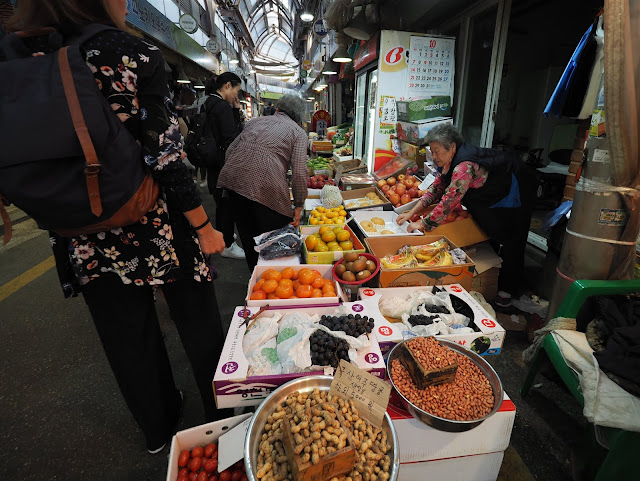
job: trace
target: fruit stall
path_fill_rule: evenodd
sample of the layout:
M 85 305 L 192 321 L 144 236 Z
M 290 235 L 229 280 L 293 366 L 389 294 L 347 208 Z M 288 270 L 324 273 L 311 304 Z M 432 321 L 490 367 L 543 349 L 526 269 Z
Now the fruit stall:
M 408 162 L 392 160 L 371 176 L 373 180 L 362 188 L 340 189 L 333 158 L 315 157 L 309 160 L 309 195 L 300 227 L 290 226 L 256 237 L 260 259 L 247 284 L 245 303 L 235 308 L 212 384 L 218 408 L 239 408 L 244 414 L 177 433 L 173 438 L 167 481 L 273 480 L 310 481 L 407 481 L 427 477 L 431 480 L 450 479 L 451 472 L 461 473 L 459 479 L 496 479 L 513 425 L 516 410 L 486 357 L 499 354 L 506 334 L 474 288 L 477 273 L 474 256 L 483 252 L 482 245 L 487 239 L 464 210 L 452 214 L 448 222 L 428 234 L 407 231 L 408 222 L 398 225 L 398 216 L 413 206 L 428 187 Z

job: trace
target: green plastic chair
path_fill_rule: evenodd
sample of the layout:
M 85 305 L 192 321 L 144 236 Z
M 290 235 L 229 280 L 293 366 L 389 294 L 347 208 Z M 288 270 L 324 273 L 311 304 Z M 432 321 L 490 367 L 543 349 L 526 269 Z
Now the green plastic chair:
M 640 452 L 640 433 L 611 428 L 604 428 L 609 444 L 609 450 L 600 467 L 594 481 L 629 480 L 638 479 L 636 458 Z M 575 318 L 587 298 L 596 295 L 622 295 L 640 292 L 640 280 L 609 281 L 591 280 L 580 280 L 573 282 L 555 317 Z M 566 386 L 579 403 L 584 407 L 584 398 L 580 389 L 578 377 L 572 369 L 566 364 L 558 346 L 554 341 L 553 336 L 547 335 L 535 355 L 528 373 L 520 390 L 521 395 L 525 397 L 529 392 L 538 371 L 546 355 Z

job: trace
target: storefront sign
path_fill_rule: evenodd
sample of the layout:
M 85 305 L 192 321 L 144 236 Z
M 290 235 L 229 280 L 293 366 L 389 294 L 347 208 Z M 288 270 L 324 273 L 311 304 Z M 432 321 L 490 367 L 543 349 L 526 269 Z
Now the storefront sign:
M 180 18 L 179 23 L 180 27 L 188 34 L 193 34 L 197 31 L 198 27 L 197 22 L 194 17 L 189 14 L 184 13 Z
M 379 130 L 380 134 L 394 134 L 396 129 L 397 113 L 396 101 L 395 96 L 382 95 L 380 99 L 379 118 L 380 119 Z
M 215 55 L 219 53 L 221 49 L 220 46 L 216 40 L 212 39 L 211 39 L 206 43 L 206 47 L 209 52 Z
M 302 69 L 300 72 L 300 76 L 303 80 L 304 79 L 308 76 L 308 74 L 307 70 Z
M 353 66 L 354 70 L 356 71 L 367 65 L 377 59 L 378 55 L 379 41 L 379 31 L 368 41 L 364 44 L 356 51 L 354 59 Z
M 331 126 L 331 117 L 329 113 L 325 110 L 318 110 L 313 114 L 312 119 L 312 131 L 316 132 L 320 136 L 326 136 L 327 128 Z
M 311 69 L 312 67 L 312 61 L 307 59 L 302 62 L 302 68 L 307 71 Z
M 323 19 L 316 21 L 314 25 L 314 30 L 315 34 L 319 37 L 324 37 L 328 34 L 328 30 L 325 25 Z

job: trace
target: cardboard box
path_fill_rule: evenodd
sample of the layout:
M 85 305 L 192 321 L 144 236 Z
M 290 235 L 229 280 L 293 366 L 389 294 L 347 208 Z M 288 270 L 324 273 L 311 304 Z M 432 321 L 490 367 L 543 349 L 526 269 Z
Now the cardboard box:
M 367 188 L 376 184 L 377 180 L 371 175 L 366 173 L 359 174 L 352 174 L 342 175 L 340 179 L 339 184 L 341 190 L 346 191 Z
M 369 210 L 391 211 L 394 207 L 392 205 L 382 192 L 377 186 L 371 186 L 366 188 L 349 191 L 342 191 L 341 194 L 343 199 L 343 203 L 347 212 L 351 212 L 364 209 Z M 374 193 L 384 202 L 381 204 L 372 204 L 359 207 L 347 207 L 348 202 L 357 199 L 366 199 L 366 195 L 370 193 Z
M 577 183 L 576 176 L 575 174 L 570 174 L 566 176 L 566 185 L 569 186 L 573 186 L 575 187 Z
M 413 122 L 397 121 L 397 139 L 418 145 L 426 145 L 426 136 L 429 130 L 439 125 L 452 124 L 454 120 L 451 118 L 441 118 L 437 119 L 432 119 L 419 122 Z
M 190 450 L 197 446 L 205 446 L 210 443 L 217 441 L 220 436 L 240 424 L 247 419 L 251 417 L 253 413 L 247 413 L 218 421 L 209 423 L 178 432 L 172 437 L 171 446 L 168 461 L 168 465 L 166 481 L 176 481 L 179 469 L 178 462 L 180 454 L 183 450 Z
M 477 332 L 466 334 L 450 334 L 438 335 L 437 337 L 455 342 L 481 355 L 490 355 L 499 354 L 505 337 L 505 331 L 491 315 L 459 284 L 441 286 L 451 295 L 466 303 L 474 314 L 470 326 L 474 328 Z M 416 335 L 407 329 L 405 325 L 397 319 L 387 318 L 380 313 L 379 306 L 380 301 L 386 298 L 399 297 L 406 299 L 414 292 L 429 288 L 421 287 L 408 287 L 404 288 L 359 288 L 359 296 L 368 312 L 376 313 L 373 317 L 375 321 L 374 331 L 377 337 L 380 348 L 384 356 L 393 348 L 395 344 Z M 481 338 L 480 342 L 475 340 Z
M 380 237 L 403 236 L 423 236 L 422 232 L 416 232 L 409 234 L 407 228 L 410 222 L 406 222 L 401 226 L 399 226 L 396 221 L 398 214 L 392 211 L 374 212 L 366 210 L 359 210 L 352 213 L 353 218 L 365 237 Z M 382 234 L 377 231 L 374 233 L 365 231 L 361 224 L 363 221 L 371 219 L 375 217 L 382 218 L 385 222 L 385 229 L 394 231 L 394 234 Z
M 421 462 L 400 464 L 398 476 L 398 481 L 414 481 L 424 479 L 431 481 L 496 481 L 500 470 L 504 455 L 504 451 L 486 454 L 460 457 Z
M 350 233 L 350 239 L 353 244 L 354 249 L 350 251 L 337 251 L 315 252 L 309 252 L 304 241 L 302 248 L 303 258 L 306 264 L 332 264 L 338 260 L 340 260 L 345 252 L 353 252 L 362 253 L 366 251 L 364 246 L 351 229 L 345 224 L 339 226 L 342 227 Z M 320 225 L 312 226 L 300 226 L 301 234 L 304 239 L 311 234 L 318 232 L 321 226 Z
M 304 298 L 288 299 L 277 299 L 255 300 L 250 299 L 254 286 L 264 272 L 270 269 L 281 271 L 287 267 L 291 267 L 297 272 L 302 269 L 310 267 L 302 265 L 286 265 L 282 263 L 278 265 L 257 265 L 254 269 L 248 284 L 248 288 L 246 298 L 246 305 L 249 307 L 261 307 L 269 304 L 269 310 L 278 309 L 282 309 L 290 307 L 299 307 L 338 306 L 342 298 L 342 291 L 339 283 L 333 281 L 332 272 L 332 265 L 322 264 L 311 267 L 316 270 L 321 274 L 323 278 L 332 280 L 336 293 L 335 297 Z
M 380 275 L 380 287 L 402 287 L 459 284 L 466 289 L 470 289 L 473 275 L 475 271 L 475 266 L 472 260 L 468 257 L 469 262 L 465 264 L 436 267 L 420 267 L 400 269 L 389 269 L 381 268 Z M 365 242 L 370 252 L 380 258 L 389 255 L 395 255 L 404 245 L 424 245 L 440 240 L 443 236 L 430 235 L 419 236 L 387 237 L 366 238 Z M 452 249 L 459 247 L 445 237 Z
M 471 430 L 456 433 L 437 430 L 416 419 L 402 408 L 390 403 L 387 411 L 391 418 L 397 433 L 399 443 L 400 463 L 411 463 L 486 454 L 504 451 L 508 447 L 516 414 L 516 407 L 505 392 L 504 399 L 498 411 L 479 425 Z M 473 476 L 465 479 L 479 479 Z
M 398 120 L 411 122 L 442 117 L 451 117 L 451 96 L 433 96 L 429 98 L 407 101 L 396 101 L 397 117 Z
M 247 327 L 242 326 L 244 307 L 236 307 L 212 383 L 217 407 L 222 408 L 259 405 L 271 392 L 284 383 L 300 377 L 311 375 L 326 374 L 322 371 L 311 371 L 299 373 L 263 376 L 247 377 L 248 363 L 242 348 L 242 340 Z M 375 336 L 370 336 L 371 344 L 368 349 L 363 349 L 358 352 L 357 366 L 382 379 L 385 375 L 385 365 Z M 302 312 L 312 315 L 334 314 L 337 307 L 322 307 L 320 308 L 297 308 L 296 312 Z M 344 308 L 363 315 L 368 315 L 363 303 L 343 303 Z M 284 315 L 292 311 L 282 310 L 275 310 L 268 313 L 280 313 Z M 248 310 L 252 313 L 258 312 L 255 308 Z
M 476 267 L 476 272 L 472 281 L 471 291 L 475 291 L 480 293 L 484 296 L 486 300 L 491 301 L 497 297 L 498 287 L 498 281 L 502 260 L 496 253 L 488 242 L 483 242 L 467 249 L 466 251 L 474 260 Z
M 402 141 L 401 140 L 400 145 L 402 155 L 408 159 L 414 161 L 420 169 L 423 169 L 424 164 L 427 158 L 426 146 L 420 146 L 406 142 Z
M 489 240 L 489 238 L 479 227 L 471 217 L 466 219 L 456 221 L 441 225 L 433 230 L 429 231 L 430 235 L 444 236 L 459 247 L 465 247 Z

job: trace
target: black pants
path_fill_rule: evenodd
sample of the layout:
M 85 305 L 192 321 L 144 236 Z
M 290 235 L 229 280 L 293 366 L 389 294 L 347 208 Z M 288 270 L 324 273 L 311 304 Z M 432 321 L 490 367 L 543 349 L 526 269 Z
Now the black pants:
M 284 227 L 292 221 L 292 217 L 288 217 L 273 210 L 259 203 L 242 196 L 232 191 L 229 191 L 231 201 L 234 205 L 233 214 L 233 219 L 237 227 L 244 250 L 249 270 L 252 272 L 258 261 L 259 255 L 254 249 L 255 245 L 253 238 L 259 234 Z
M 498 283 L 499 289 L 518 296 L 524 274 L 524 258 L 533 207 L 535 202 L 535 190 L 538 184 L 535 170 L 523 165 L 516 174 L 520 190 L 521 208 L 491 208 L 469 204 L 467 207 L 473 219 L 488 236 L 502 245 L 501 256 L 503 260 Z
M 198 173 L 199 173 L 203 182 L 206 181 L 207 177 L 207 168 L 203 167 L 197 167 L 196 170 L 196 177 Z
M 152 288 L 148 286 L 125 285 L 116 274 L 108 273 L 84 286 L 83 293 L 110 365 L 123 396 L 134 418 L 145 435 L 148 448 L 158 447 L 169 440 L 178 419 L 180 402 L 155 308 Z M 232 414 L 226 410 L 217 410 L 211 385 L 224 341 L 222 327 L 213 284 L 190 281 L 177 281 L 161 287 L 192 368 L 204 407 L 207 422 L 227 417 Z
M 216 204 L 216 213 L 215 228 L 223 234 L 226 247 L 230 247 L 234 241 L 234 221 L 232 213 L 234 207 L 229 201 L 229 197 L 223 197 L 223 190 L 216 187 L 218 179 L 220 173 L 220 169 L 214 168 L 208 168 L 208 190 L 212 195 Z

